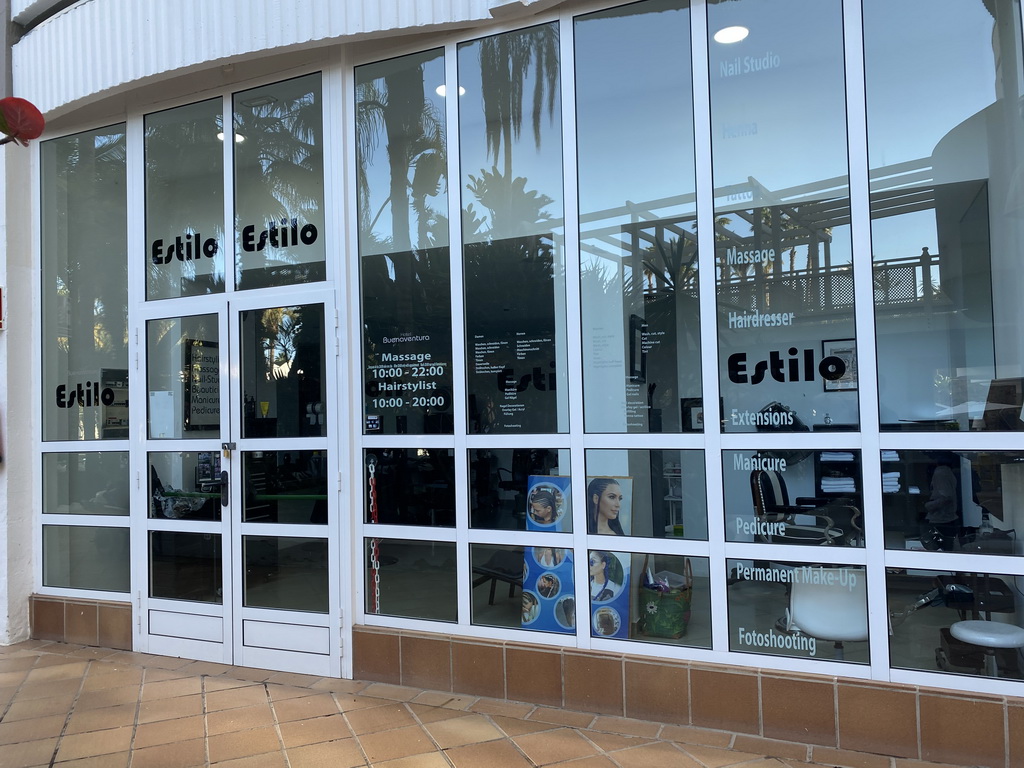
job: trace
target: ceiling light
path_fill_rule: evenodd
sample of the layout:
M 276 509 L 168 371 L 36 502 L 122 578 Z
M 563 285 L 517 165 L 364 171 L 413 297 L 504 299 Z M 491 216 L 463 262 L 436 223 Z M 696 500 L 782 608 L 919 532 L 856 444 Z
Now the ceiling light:
M 748 28 L 741 26 L 730 26 L 722 29 L 714 34 L 713 39 L 717 42 L 723 44 L 730 44 L 742 41 L 748 36 L 749 32 Z
M 446 84 L 441 84 L 434 90 L 438 95 L 443 98 L 446 96 Z M 459 96 L 464 96 L 466 92 L 465 87 L 459 86 L 458 90 Z

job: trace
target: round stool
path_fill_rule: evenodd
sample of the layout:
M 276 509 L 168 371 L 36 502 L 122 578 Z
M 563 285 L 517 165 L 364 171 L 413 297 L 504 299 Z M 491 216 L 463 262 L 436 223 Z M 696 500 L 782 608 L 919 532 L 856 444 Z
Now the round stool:
M 1017 648 L 1024 647 L 1024 629 L 1015 625 L 987 620 L 966 620 L 953 623 L 949 630 L 953 637 L 962 641 L 983 647 L 985 655 L 984 666 L 984 675 L 998 677 L 998 672 L 995 653 L 996 648 Z

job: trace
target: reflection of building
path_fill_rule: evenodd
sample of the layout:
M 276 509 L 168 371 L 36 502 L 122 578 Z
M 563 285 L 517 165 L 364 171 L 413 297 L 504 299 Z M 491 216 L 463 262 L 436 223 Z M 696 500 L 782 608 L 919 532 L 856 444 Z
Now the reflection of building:
M 337 676 L 354 675 L 664 720 L 856 751 L 884 750 L 871 736 L 895 721 L 891 756 L 1005 766 L 1024 762 L 1011 735 L 1024 689 L 1021 650 L 962 640 L 963 622 L 1024 625 L 1023 346 L 1021 32 L 1018 0 L 776 0 L 595 2 L 397 4 L 394 18 L 364 0 L 260 5 L 235 1 L 182 0 L 171 24 L 159 0 L 17 1 L 9 4 L 20 35 L 11 52 L 13 92 L 39 104 L 51 123 L 43 142 L 6 151 L 4 393 L 5 608 L 0 638 L 47 637 Z M 614 621 L 594 626 L 587 555 L 610 552 L 624 575 Z M 529 478 L 557 477 L 572 501 L 554 532 L 529 527 Z M 533 590 L 550 633 L 523 626 L 526 550 L 542 551 L 560 586 Z M 838 612 L 834 627 L 800 627 L 796 581 Z M 687 609 L 672 631 L 647 632 L 658 594 Z M 577 681 L 596 670 L 612 684 L 597 703 Z M 810 702 L 798 727 L 775 716 L 794 697 Z M 607 536 L 589 533 L 590 516 L 629 521 Z M 603 508 L 586 491 L 594 477 L 615 481 Z M 972 728 L 947 728 L 947 707 L 972 712 Z M 744 40 L 722 44 L 713 35 L 729 25 L 748 29 Z M 70 607 L 96 615 L 97 626 L 62 622 Z M 695 56 L 687 40 L 710 31 Z

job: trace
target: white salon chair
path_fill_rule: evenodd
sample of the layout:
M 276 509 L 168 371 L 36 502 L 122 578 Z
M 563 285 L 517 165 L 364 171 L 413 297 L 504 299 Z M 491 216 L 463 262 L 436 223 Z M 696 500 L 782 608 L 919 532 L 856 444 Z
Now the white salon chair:
M 790 595 L 790 603 L 787 612 L 787 628 L 791 631 L 834 643 L 834 658 L 840 660 L 844 658 L 844 642 L 868 641 L 868 630 L 865 570 L 854 568 L 829 568 L 818 566 L 811 566 L 806 569 L 799 567 L 795 570 Z M 800 577 L 807 572 L 814 572 L 819 583 L 811 583 L 811 579 Z
M 984 661 L 983 674 L 992 677 L 998 677 L 998 668 L 995 649 L 1015 649 L 1024 647 L 1024 629 L 1015 625 L 989 620 L 976 619 L 956 622 L 950 626 L 950 632 L 955 639 L 984 648 Z

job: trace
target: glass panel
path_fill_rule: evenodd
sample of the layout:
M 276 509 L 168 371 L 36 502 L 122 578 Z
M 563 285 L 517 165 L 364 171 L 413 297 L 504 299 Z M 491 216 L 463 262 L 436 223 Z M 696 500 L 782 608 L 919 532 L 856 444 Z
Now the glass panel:
M 149 557 L 150 597 L 220 604 L 223 602 L 222 581 L 222 550 L 220 534 L 149 531 Z
M 130 478 L 128 452 L 74 452 L 70 453 L 52 453 L 43 455 L 43 514 L 77 514 L 125 516 L 129 515 Z
M 392 449 L 387 448 L 364 451 L 366 473 L 364 482 L 365 496 L 365 522 L 372 523 L 445 527 L 455 527 L 455 474 L 454 451 L 450 449 L 423 448 L 413 449 Z
M 890 662 L 893 667 L 933 672 L 937 670 L 958 674 L 1016 679 L 1024 679 L 1019 648 L 1024 647 L 1024 633 L 1020 608 L 1024 587 L 1024 577 L 1017 575 L 962 572 L 887 569 L 886 576 L 890 625 Z
M 582 265 L 581 284 L 586 429 L 591 432 L 662 432 L 701 431 L 702 424 L 685 418 L 701 401 L 699 300 L 698 292 L 695 185 L 688 0 L 649 0 L 576 19 L 576 96 Z M 637 119 L 657 105 L 653 119 Z
M 842 3 L 838 0 L 714 0 L 708 5 L 715 199 L 716 279 L 718 295 L 720 377 L 725 432 L 831 429 L 858 424 L 857 376 L 843 61 Z M 719 34 L 725 29 L 741 26 L 747 34 L 738 41 Z
M 225 282 L 225 265 L 222 101 L 218 98 L 145 116 L 146 201 L 147 299 L 156 299 L 223 292 Z
M 863 566 L 810 564 L 743 560 L 727 560 L 728 572 L 729 648 L 734 651 L 809 659 L 842 661 L 859 664 L 869 664 L 866 574 Z
M 325 279 L 323 147 L 321 76 L 317 73 L 235 94 L 233 103 L 236 222 L 236 242 L 240 244 L 236 276 L 238 288 L 244 289 L 312 282 Z
M 368 433 L 399 434 L 432 434 L 453 432 L 450 262 L 445 107 L 445 78 L 443 50 L 435 50 L 356 68 L 357 195 L 360 243 L 364 360 L 364 430 Z
M 326 613 L 329 605 L 328 570 L 328 545 L 325 539 L 263 536 L 242 536 L 245 574 L 244 606 L 251 607 Z
M 973 430 L 1024 431 L 1021 409 L 1024 404 L 1024 352 L 1019 339 L 1024 310 L 1020 298 L 1024 289 L 1018 256 L 1024 246 L 1024 222 L 1019 214 L 1024 203 L 1024 129 L 1020 101 L 1024 89 L 1019 3 L 1015 0 L 993 3 L 917 0 L 864 0 L 864 31 L 875 304 L 881 429 L 889 431 Z M 906 129 L 911 114 L 915 130 Z
M 1024 531 L 1024 508 L 1019 502 L 1024 496 L 1024 453 L 1004 451 L 926 451 L 888 450 L 881 453 L 884 527 L 886 548 L 1016 555 L 1022 554 L 1017 539 L 1017 527 Z
M 586 454 L 587 470 L 587 517 L 589 534 L 599 534 L 707 540 L 707 496 L 705 463 L 703 452 L 694 450 L 588 450 Z
M 669 555 L 635 554 L 595 550 L 589 552 L 590 631 L 593 637 L 608 637 L 691 647 L 711 648 L 711 611 L 709 565 L 708 559 Z
M 160 452 L 148 454 L 149 476 L 149 517 L 164 519 L 221 520 L 221 455 L 219 451 L 202 451 L 198 452 Z
M 325 451 L 254 451 L 241 454 L 245 481 L 242 519 L 246 522 L 268 522 L 294 524 L 328 524 L 327 456 Z
M 569 449 L 478 449 L 469 451 L 470 497 L 470 525 L 474 528 L 513 530 L 532 530 L 554 532 L 572 530 L 572 508 L 570 494 L 570 476 Z
M 327 423 L 324 310 L 321 304 L 241 311 L 241 356 L 243 404 L 243 437 L 289 437 L 326 435 Z
M 87 440 L 128 438 L 127 225 L 125 134 L 123 124 L 41 143 L 41 292 L 42 310 L 43 440 Z
M 829 545 L 863 547 L 865 542 L 860 452 L 852 450 L 802 451 L 763 450 L 759 451 L 723 451 L 726 541 L 800 545 Z
M 59 526 L 43 525 L 43 586 L 121 592 L 130 592 L 130 554 L 129 529 L 86 526 Z
M 220 433 L 220 359 L 218 315 L 202 315 L 154 320 L 147 323 L 148 436 L 153 439 L 195 437 L 218 438 Z
M 453 622 L 457 621 L 456 547 L 455 543 L 378 539 L 365 539 L 367 563 L 366 586 L 366 610 L 368 614 L 385 615 Z
M 472 577 L 472 624 L 508 627 L 575 635 L 577 616 L 572 550 L 546 547 L 524 547 L 476 544 L 470 546 Z
M 464 253 L 464 280 L 469 430 L 475 433 L 567 432 L 568 426 L 565 332 L 562 177 L 558 42 L 558 26 L 549 24 L 497 35 L 458 46 L 460 102 L 460 139 Z M 526 137 L 521 134 L 524 119 L 533 124 Z

